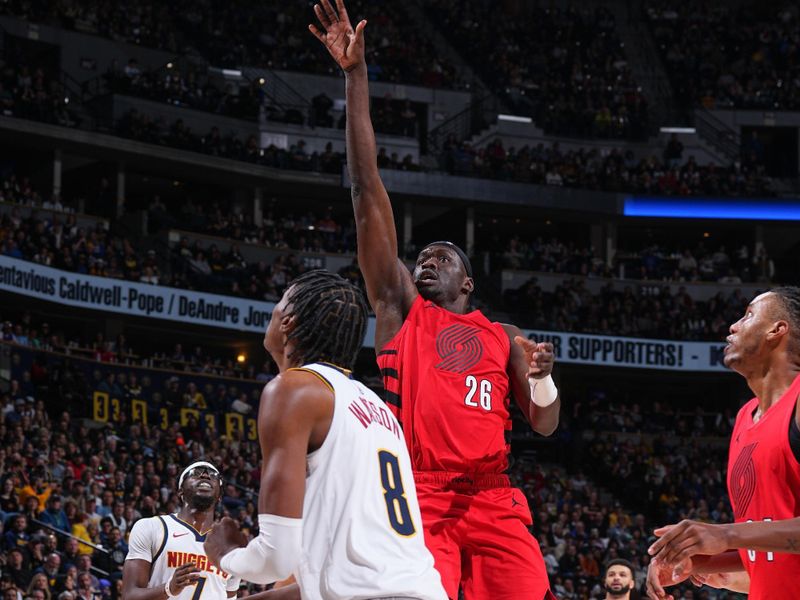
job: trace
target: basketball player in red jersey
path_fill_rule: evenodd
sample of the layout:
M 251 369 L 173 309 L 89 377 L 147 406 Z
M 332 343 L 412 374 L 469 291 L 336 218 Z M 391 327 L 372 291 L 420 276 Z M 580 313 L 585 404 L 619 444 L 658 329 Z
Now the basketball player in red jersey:
M 551 375 L 554 359 L 551 345 L 526 340 L 517 327 L 490 322 L 478 311 L 470 311 L 470 296 L 474 287 L 469 259 L 461 249 L 448 241 L 434 242 L 420 252 L 412 275 L 398 257 L 397 239 L 391 204 L 377 169 L 375 136 L 370 119 L 367 68 L 364 56 L 364 20 L 352 27 L 342 0 L 336 0 L 336 11 L 327 0 L 313 7 L 322 28 L 309 27 L 346 74 L 347 151 L 358 240 L 358 258 L 366 283 L 368 298 L 377 318 L 375 344 L 386 390 L 385 398 L 402 425 L 412 459 L 425 536 L 448 595 L 455 600 L 461 585 L 466 600 L 539 600 L 552 597 L 543 560 L 536 540 L 530 535 L 531 515 L 524 493 L 511 487 L 507 476 L 510 429 L 509 398 L 512 393 L 535 431 L 549 436 L 558 426 L 560 402 Z
M 692 575 L 697 583 L 703 583 L 707 574 L 728 572 L 722 583 L 724 587 L 749 593 L 750 600 L 800 599 L 800 442 L 800 376 L 800 287 L 781 287 L 757 296 L 748 306 L 743 317 L 731 326 L 724 358 L 725 365 L 742 375 L 755 395 L 738 413 L 731 439 L 728 466 L 728 490 L 735 516 L 735 524 L 710 524 L 686 520 L 654 531 L 659 538 L 648 551 L 654 556 L 648 575 L 648 595 L 658 600 L 672 597 L 663 590 L 664 586 Z

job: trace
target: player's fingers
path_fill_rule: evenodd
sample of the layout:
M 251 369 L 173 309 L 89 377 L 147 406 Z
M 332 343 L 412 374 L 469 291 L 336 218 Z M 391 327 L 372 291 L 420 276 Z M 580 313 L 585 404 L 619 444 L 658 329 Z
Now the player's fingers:
M 661 586 L 657 579 L 651 580 L 648 578 L 646 591 L 649 598 L 653 600 L 663 600 L 665 594 L 664 590 Z
M 552 353 L 553 351 L 553 344 L 549 342 L 541 342 L 537 344 L 537 351 L 547 353 Z
M 331 23 L 329 18 L 323 9 L 319 4 L 314 4 L 314 11 L 320 23 L 326 30 L 330 27 Z
M 700 587 L 701 587 L 706 583 L 707 579 L 705 576 L 701 575 L 694 574 L 690 576 L 690 580 L 695 586 Z
M 667 526 L 654 530 L 654 534 L 659 537 L 648 549 L 648 553 L 652 556 L 657 554 L 678 535 L 678 526 Z
M 357 41 L 363 41 L 363 33 L 365 28 L 367 24 L 367 20 L 361 20 L 357 25 L 355 31 L 355 36 Z
M 336 0 L 336 7 L 340 20 L 345 22 L 349 22 L 349 17 L 343 0 Z
M 329 0 L 321 0 L 326 14 L 332 23 L 339 22 L 339 16 L 333 8 Z
M 521 336 L 514 336 L 514 342 L 524 350 L 527 351 L 533 351 L 536 344 L 532 340 L 525 338 Z
M 326 40 L 325 34 L 320 31 L 315 25 L 309 24 L 308 26 L 309 30 L 318 40 L 324 44 Z
M 693 538 L 685 538 L 671 545 L 667 548 L 663 559 L 666 564 L 673 565 L 677 565 L 681 562 L 699 553 L 699 542 Z
M 674 529 L 679 525 L 675 524 L 672 524 L 655 529 L 653 533 L 658 537 L 662 537 Z

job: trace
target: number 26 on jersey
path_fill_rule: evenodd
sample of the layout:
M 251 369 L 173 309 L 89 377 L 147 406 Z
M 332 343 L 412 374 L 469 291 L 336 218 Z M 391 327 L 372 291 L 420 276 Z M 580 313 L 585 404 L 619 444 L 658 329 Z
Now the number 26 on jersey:
M 492 386 L 491 381 L 484 379 L 478 379 L 472 375 L 467 375 L 465 379 L 465 384 L 467 388 L 465 399 L 465 405 L 471 407 L 479 407 L 486 411 L 492 411 L 492 397 L 491 399 Z

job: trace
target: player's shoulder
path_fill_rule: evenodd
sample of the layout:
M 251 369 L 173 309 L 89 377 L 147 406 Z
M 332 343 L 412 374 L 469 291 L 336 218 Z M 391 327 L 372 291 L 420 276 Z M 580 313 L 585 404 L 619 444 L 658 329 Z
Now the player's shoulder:
M 522 330 L 517 326 L 513 324 L 500 322 L 490 321 L 489 323 L 495 326 L 499 326 L 508 337 L 512 340 L 517 336 L 523 336 Z
M 308 393 L 313 393 L 319 390 L 324 389 L 332 391 L 333 387 L 329 380 L 321 373 L 307 366 L 300 366 L 287 369 L 271 380 L 264 388 L 264 393 L 270 397 L 284 396 L 290 394 L 301 396 Z
M 154 534 L 163 534 L 167 528 L 167 521 L 165 516 L 154 516 L 152 517 L 144 517 L 137 520 L 133 525 L 131 529 L 131 535 L 139 535 L 146 536 Z
M 333 399 L 334 392 L 331 383 L 322 375 L 315 370 L 301 367 L 286 370 L 270 381 L 265 387 L 261 395 L 262 408 L 268 408 L 273 415 L 277 412 L 290 414 L 303 411 L 320 404 L 320 399 Z
M 738 411 L 735 421 L 734 428 L 740 424 L 747 416 L 753 412 L 758 404 L 758 398 L 754 397 L 743 404 Z

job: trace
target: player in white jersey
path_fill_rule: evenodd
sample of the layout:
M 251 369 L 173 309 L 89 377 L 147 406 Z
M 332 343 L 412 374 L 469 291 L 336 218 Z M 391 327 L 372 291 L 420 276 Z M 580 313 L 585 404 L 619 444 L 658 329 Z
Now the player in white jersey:
M 410 462 L 399 424 L 377 395 L 352 378 L 349 371 L 362 344 L 368 320 L 366 304 L 361 290 L 337 275 L 324 271 L 313 271 L 295 279 L 274 310 L 263 343 L 279 367 L 280 374 L 264 388 L 257 422 L 263 462 L 259 502 L 259 535 L 248 544 L 232 519 L 223 519 L 206 538 L 205 549 L 213 563 L 245 580 L 263 584 L 294 574 L 298 584 L 272 593 L 274 598 L 301 598 L 305 600 L 362 600 L 378 598 L 405 598 L 423 600 L 446 600 L 444 589 L 424 540 Z
M 168 597 L 182 600 L 223 600 L 236 596 L 240 580 L 222 571 L 208 560 L 203 547 L 204 540 L 214 521 L 214 510 L 222 495 L 220 471 L 211 463 L 199 461 L 188 466 L 179 477 L 178 488 L 181 508 L 177 513 L 141 519 L 134 524 L 129 539 L 129 551 L 123 568 L 123 597 L 127 600 L 163 600 Z

